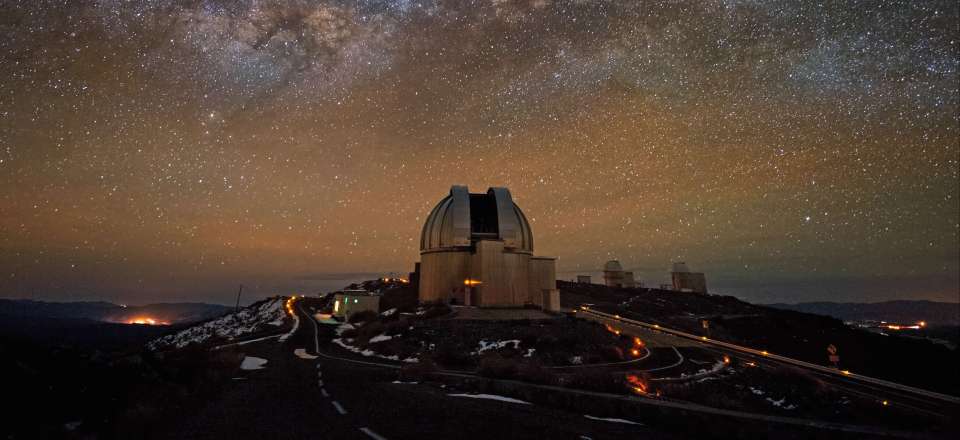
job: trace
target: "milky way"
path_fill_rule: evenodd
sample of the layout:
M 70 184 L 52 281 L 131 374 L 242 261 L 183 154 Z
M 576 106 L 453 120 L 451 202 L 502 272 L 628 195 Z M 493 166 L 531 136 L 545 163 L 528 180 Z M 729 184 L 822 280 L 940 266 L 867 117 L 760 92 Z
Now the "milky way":
M 706 272 L 711 289 L 759 301 L 868 300 L 899 298 L 958 299 L 960 204 L 958 200 L 958 7 L 956 2 L 646 1 L 140 1 L 0 2 L 0 296 L 140 302 L 183 300 L 228 301 L 239 283 L 252 295 L 330 290 L 349 280 L 411 270 L 418 257 L 419 230 L 431 207 L 456 183 L 481 191 L 490 186 L 508 186 L 532 223 L 539 254 L 557 256 L 560 277 L 594 272 L 615 257 L 650 286 L 662 283 L 673 260 Z

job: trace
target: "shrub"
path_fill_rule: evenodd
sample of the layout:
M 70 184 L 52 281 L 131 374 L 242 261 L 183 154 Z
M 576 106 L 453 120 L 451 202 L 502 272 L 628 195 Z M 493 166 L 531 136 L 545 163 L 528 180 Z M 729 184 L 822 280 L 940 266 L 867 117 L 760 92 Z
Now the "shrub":
M 543 367 L 539 362 L 533 361 L 526 361 L 520 363 L 517 369 L 516 375 L 517 379 L 527 382 L 548 385 L 555 385 L 557 382 L 557 377 L 553 372 Z
M 535 348 L 539 350 L 545 349 L 549 349 L 557 346 L 558 342 L 558 338 L 552 335 L 548 334 L 544 334 L 538 338 Z
M 567 377 L 563 384 L 568 387 L 602 392 L 617 393 L 624 393 L 627 389 L 627 384 L 622 372 L 611 372 L 593 369 L 582 369 Z
M 478 372 L 479 376 L 502 379 L 512 379 L 516 377 L 519 367 L 519 362 L 515 360 L 505 358 L 495 352 L 482 358 L 479 365 Z
M 521 346 L 526 347 L 536 347 L 540 337 L 540 330 L 531 328 L 524 331 L 519 338 Z
M 394 308 L 398 309 L 396 315 L 402 312 L 411 312 L 415 310 L 418 304 L 418 291 L 410 286 L 401 287 L 390 289 L 383 293 L 381 300 L 381 311 L 385 311 Z
M 430 319 L 442 316 L 448 315 L 452 310 L 448 305 L 444 304 L 434 304 L 429 307 L 422 315 L 420 315 L 422 319 Z
M 449 366 L 453 367 L 470 365 L 471 361 L 466 349 L 451 341 L 443 341 L 433 350 L 433 359 L 438 363 L 445 366 Z
M 350 323 L 367 322 L 377 320 L 379 316 L 377 312 L 370 310 L 365 310 L 353 314 L 349 316 L 348 321 Z
M 385 327 L 380 321 L 371 321 L 373 322 L 368 322 L 362 326 L 357 330 L 357 341 L 362 345 L 367 343 L 372 338 L 384 332 Z
M 383 333 L 390 336 L 398 335 L 409 328 L 410 324 L 409 320 L 405 318 L 401 318 L 397 320 L 387 323 L 384 327 Z
M 399 371 L 399 380 L 404 381 L 421 381 L 428 375 L 439 370 L 438 366 L 431 359 L 421 359 L 420 362 L 405 364 Z
M 624 356 L 623 351 L 620 347 L 612 345 L 602 346 L 600 350 L 600 355 L 602 359 L 608 362 L 616 362 L 624 360 Z
M 341 332 L 340 336 L 345 339 L 352 338 L 356 338 L 358 335 L 358 330 L 354 328 L 350 328 L 352 329 L 347 329 L 342 332 Z

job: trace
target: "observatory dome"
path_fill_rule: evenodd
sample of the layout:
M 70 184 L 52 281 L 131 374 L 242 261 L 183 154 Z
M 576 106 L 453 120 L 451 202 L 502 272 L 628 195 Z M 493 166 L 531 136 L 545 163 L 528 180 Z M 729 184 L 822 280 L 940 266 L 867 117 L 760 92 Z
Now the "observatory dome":
M 513 201 L 509 190 L 505 188 L 491 188 L 485 193 L 471 194 L 466 186 L 453 186 L 449 194 L 436 205 L 427 218 L 422 230 L 420 246 L 421 252 L 440 251 L 471 247 L 479 240 L 503 240 L 504 248 L 515 252 L 533 253 L 533 239 L 529 222 L 521 210 Z
M 609 260 L 604 266 L 604 272 L 622 272 L 623 270 L 621 263 L 617 260 Z

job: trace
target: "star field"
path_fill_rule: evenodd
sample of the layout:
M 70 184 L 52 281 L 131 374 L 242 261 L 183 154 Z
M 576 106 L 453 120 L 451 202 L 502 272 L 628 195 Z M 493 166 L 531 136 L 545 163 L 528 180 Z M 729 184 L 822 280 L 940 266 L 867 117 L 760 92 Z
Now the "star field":
M 505 0 L 445 1 L 1 1 L 0 6 L 0 296 L 145 302 L 191 300 L 228 302 L 241 282 L 255 295 L 335 289 L 354 279 L 412 270 L 424 218 L 452 184 L 508 187 L 532 223 L 537 254 L 557 256 L 560 278 L 599 271 L 606 259 L 618 258 L 649 286 L 664 283 L 672 260 L 706 273 L 710 289 L 758 301 L 871 300 L 898 298 L 957 300 L 960 267 L 958 7 L 954 1 L 840 2 Z

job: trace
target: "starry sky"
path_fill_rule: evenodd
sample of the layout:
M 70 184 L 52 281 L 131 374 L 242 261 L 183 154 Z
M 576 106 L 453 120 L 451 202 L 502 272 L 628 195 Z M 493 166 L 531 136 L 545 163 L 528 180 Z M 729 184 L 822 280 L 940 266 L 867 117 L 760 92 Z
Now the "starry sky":
M 666 282 L 671 261 L 681 261 L 706 274 L 711 290 L 759 302 L 874 301 L 898 298 L 957 301 L 960 278 L 958 4 L 951 1 L 845 2 L 722 0 L 670 1 L 537 0 L 337 1 L 202 0 L 0 1 L 0 296 L 55 300 L 105 300 L 118 302 L 201 301 L 232 303 L 238 284 L 245 284 L 245 302 L 274 293 L 329 291 L 354 280 L 410 271 L 418 256 L 419 233 L 429 209 L 457 183 L 482 193 L 488 186 L 507 186 L 532 223 L 537 254 L 557 256 L 559 278 L 598 273 L 604 262 L 615 257 L 649 286 Z

